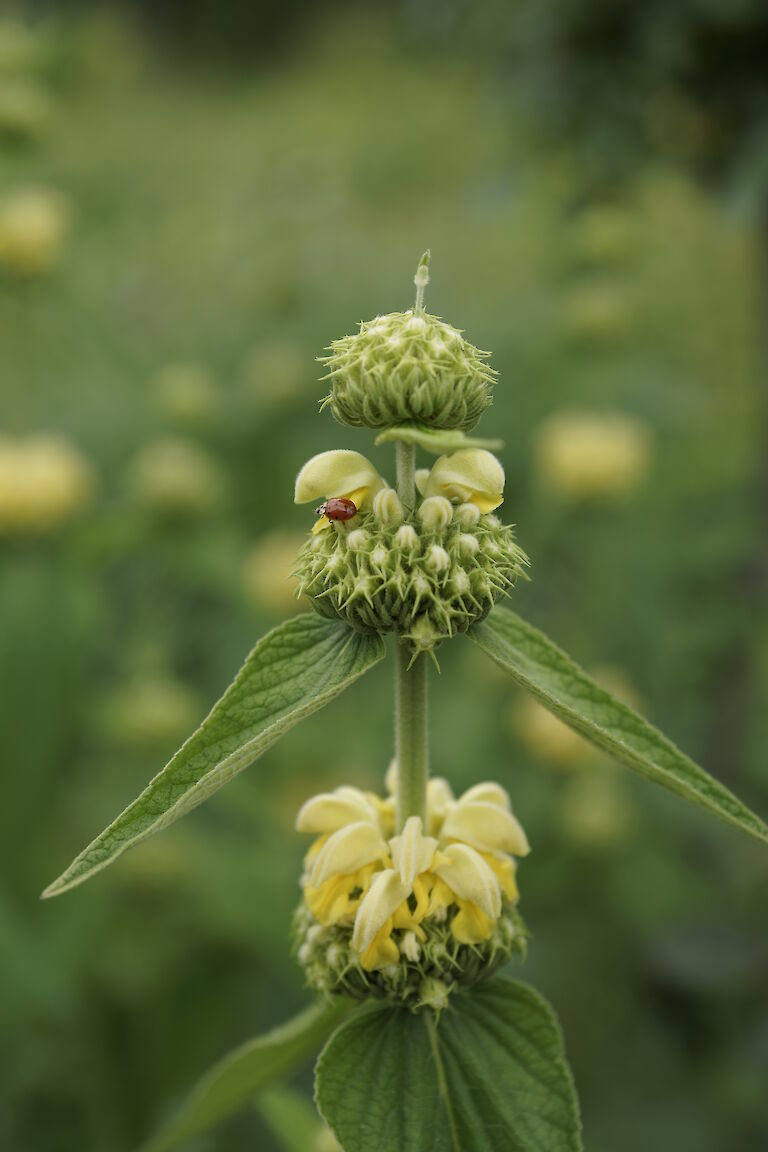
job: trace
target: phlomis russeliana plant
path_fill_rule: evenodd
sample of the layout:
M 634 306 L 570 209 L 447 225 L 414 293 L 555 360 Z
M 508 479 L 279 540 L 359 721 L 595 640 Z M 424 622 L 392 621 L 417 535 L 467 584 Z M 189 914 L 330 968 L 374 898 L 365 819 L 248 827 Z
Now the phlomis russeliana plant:
M 231 686 L 200 727 L 136 800 L 88 846 L 43 895 L 56 896 L 84 882 L 135 844 L 194 808 L 273 745 L 286 731 L 333 699 L 389 653 L 395 664 L 395 748 L 381 794 L 364 791 L 353 781 L 305 800 L 295 824 L 308 841 L 294 922 L 295 954 L 317 999 L 300 1016 L 235 1050 L 202 1079 L 176 1116 L 145 1147 L 145 1152 L 164 1152 L 225 1118 L 318 1051 L 315 1098 L 321 1116 L 344 1152 L 575 1152 L 582 1147 L 577 1100 L 554 1013 L 537 992 L 504 971 L 526 953 L 526 928 L 518 907 L 518 863 L 529 855 L 529 842 L 504 786 L 483 778 L 458 797 L 441 774 L 430 775 L 427 698 L 442 646 L 464 635 L 563 722 L 623 764 L 767 843 L 768 828 L 758 816 L 625 704 L 608 694 L 547 637 L 513 612 L 509 603 L 529 561 L 503 516 L 504 476 L 499 442 L 470 436 L 491 403 L 496 377 L 488 358 L 452 326 L 424 310 L 430 254 L 418 264 L 414 307 L 361 323 L 358 333 L 332 342 L 324 359 L 327 393 L 321 405 L 339 421 L 394 446 L 393 476 L 386 477 L 359 451 L 324 451 L 298 470 L 294 500 L 308 506 L 308 533 L 295 566 L 299 584 L 315 611 L 283 622 L 257 643 Z

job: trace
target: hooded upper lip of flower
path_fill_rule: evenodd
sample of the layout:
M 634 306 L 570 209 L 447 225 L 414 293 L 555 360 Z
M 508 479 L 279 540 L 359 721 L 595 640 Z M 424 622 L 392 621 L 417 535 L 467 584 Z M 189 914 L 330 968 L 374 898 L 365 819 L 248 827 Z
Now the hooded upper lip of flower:
M 303 466 L 297 477 L 295 487 L 295 503 L 305 503 L 337 497 L 342 497 L 353 501 L 359 511 L 368 509 L 376 493 L 387 486 L 370 461 L 360 453 L 349 450 L 331 450 L 314 456 Z M 316 532 L 329 528 L 330 523 L 326 517 L 321 517 L 312 530 Z
M 424 483 L 423 496 L 443 496 L 451 500 L 475 504 L 482 514 L 491 512 L 502 503 L 505 478 L 503 467 L 493 453 L 480 449 L 461 449 L 452 454 L 440 457 L 433 466 Z
M 391 939 L 392 928 L 409 929 L 421 935 L 421 920 L 455 902 L 459 909 L 450 926 L 458 939 L 472 943 L 485 938 L 500 913 L 502 895 L 513 901 L 517 896 L 512 855 L 523 856 L 530 850 L 525 833 L 512 813 L 507 792 L 494 782 L 476 785 L 456 800 L 447 782 L 437 776 L 428 785 L 429 830 L 435 835 L 424 835 L 420 818 L 410 817 L 400 836 L 392 836 L 395 803 L 396 765 L 391 765 L 386 779 L 390 795 L 384 802 L 374 795 L 348 786 L 309 799 L 297 815 L 297 829 L 319 835 L 306 856 L 305 895 L 332 922 L 343 917 L 354 923 L 352 946 L 367 969 L 397 962 L 397 946 Z

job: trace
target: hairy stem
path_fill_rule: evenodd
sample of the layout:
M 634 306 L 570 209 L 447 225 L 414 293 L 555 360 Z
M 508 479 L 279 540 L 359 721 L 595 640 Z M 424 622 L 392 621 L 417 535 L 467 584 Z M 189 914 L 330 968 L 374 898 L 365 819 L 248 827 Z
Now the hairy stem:
M 414 444 L 409 444 L 397 441 L 395 445 L 398 495 L 405 508 L 410 511 L 414 509 L 416 492 L 415 483 L 415 466 L 416 448 Z
M 396 652 L 395 705 L 395 750 L 398 768 L 397 826 L 399 831 L 411 815 L 419 816 L 426 827 L 426 798 L 428 775 L 428 719 L 427 656 L 422 653 L 412 660 L 408 642 L 398 641 Z M 415 502 L 415 446 L 396 442 L 396 458 L 398 493 L 405 509 L 413 509 Z
M 409 668 L 411 653 L 407 643 L 400 641 L 397 645 L 395 687 L 395 743 L 398 768 L 397 827 L 400 832 L 409 816 L 419 816 L 426 829 L 426 802 L 428 774 L 428 739 L 427 656 L 423 653 L 418 655 Z

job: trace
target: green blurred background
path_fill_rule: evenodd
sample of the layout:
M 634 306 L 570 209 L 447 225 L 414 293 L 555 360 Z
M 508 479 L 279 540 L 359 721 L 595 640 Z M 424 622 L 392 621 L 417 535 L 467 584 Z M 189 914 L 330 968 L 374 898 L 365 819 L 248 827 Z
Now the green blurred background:
M 0 1147 L 9 1152 L 130 1152 L 218 1055 L 304 1004 L 301 971 L 287 955 L 302 847 L 291 821 L 306 795 L 346 781 L 379 788 L 391 753 L 391 668 L 383 667 L 289 736 L 203 808 L 62 900 L 41 904 L 37 894 L 167 760 L 225 687 L 256 638 L 296 606 L 286 574 L 311 514 L 292 505 L 293 475 L 312 453 L 342 445 L 365 451 L 392 480 L 392 455 L 316 412 L 323 391 L 314 357 L 363 318 L 410 306 L 414 264 L 427 244 L 434 254 L 427 305 L 492 352 L 501 380 L 480 432 L 505 438 L 506 512 L 532 559 L 532 582 L 516 590 L 513 603 L 765 815 L 768 810 L 767 437 L 765 16 L 754 3 L 582 3 L 222 4 L 59 4 L 2 9 L 0 51 Z M 466 641 L 443 647 L 433 689 L 434 768 L 459 790 L 485 775 L 504 782 L 534 847 L 519 876 L 532 945 L 522 974 L 550 997 L 563 1020 L 590 1152 L 763 1152 L 768 1146 L 768 856 L 758 845 L 606 763 L 523 699 Z M 208 1150 L 311 1148 L 281 1135 L 275 1108 L 256 1109 L 195 1145 Z

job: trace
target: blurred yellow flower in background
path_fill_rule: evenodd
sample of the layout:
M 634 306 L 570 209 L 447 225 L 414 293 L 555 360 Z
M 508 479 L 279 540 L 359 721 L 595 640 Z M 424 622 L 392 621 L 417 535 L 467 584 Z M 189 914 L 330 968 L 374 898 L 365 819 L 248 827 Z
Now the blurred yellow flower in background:
M 41 276 L 51 271 L 59 261 L 65 242 L 71 218 L 71 208 L 68 199 L 56 190 L 39 187 L 17 191 L 0 202 L 0 267 L 20 276 Z
M 217 406 L 217 386 L 213 375 L 205 365 L 193 363 L 166 364 L 153 378 L 151 385 L 160 411 L 171 420 L 180 425 L 195 427 L 206 427 L 215 417 Z
M 204 448 L 192 441 L 174 437 L 164 437 L 145 445 L 133 459 L 129 472 L 129 486 L 134 496 L 141 505 L 158 514 L 173 516 L 191 516 L 208 512 L 221 502 L 226 486 L 226 478 L 217 460 Z
M 152 673 L 128 682 L 113 690 L 104 701 L 101 708 L 101 718 L 104 729 L 109 738 L 126 746 L 154 745 L 182 739 L 202 718 L 200 702 L 196 693 L 182 682 L 167 674 Z
M 45 533 L 53 530 L 76 514 L 90 502 L 95 488 L 95 475 L 91 464 L 76 446 L 62 436 L 51 434 L 38 434 L 24 439 L 16 440 L 0 437 L 0 535 Z
M 306 535 L 277 529 L 262 535 L 249 550 L 243 562 L 242 580 L 245 596 L 253 605 L 277 616 L 306 605 L 306 600 L 296 602 L 296 580 L 293 576 L 299 550 L 304 542 Z
M 622 413 L 578 411 L 562 409 L 546 419 L 534 433 L 533 452 L 535 470 L 541 482 L 560 497 L 575 501 L 597 497 L 621 499 L 632 495 L 642 484 L 651 463 L 652 441 L 650 427 L 641 419 Z

